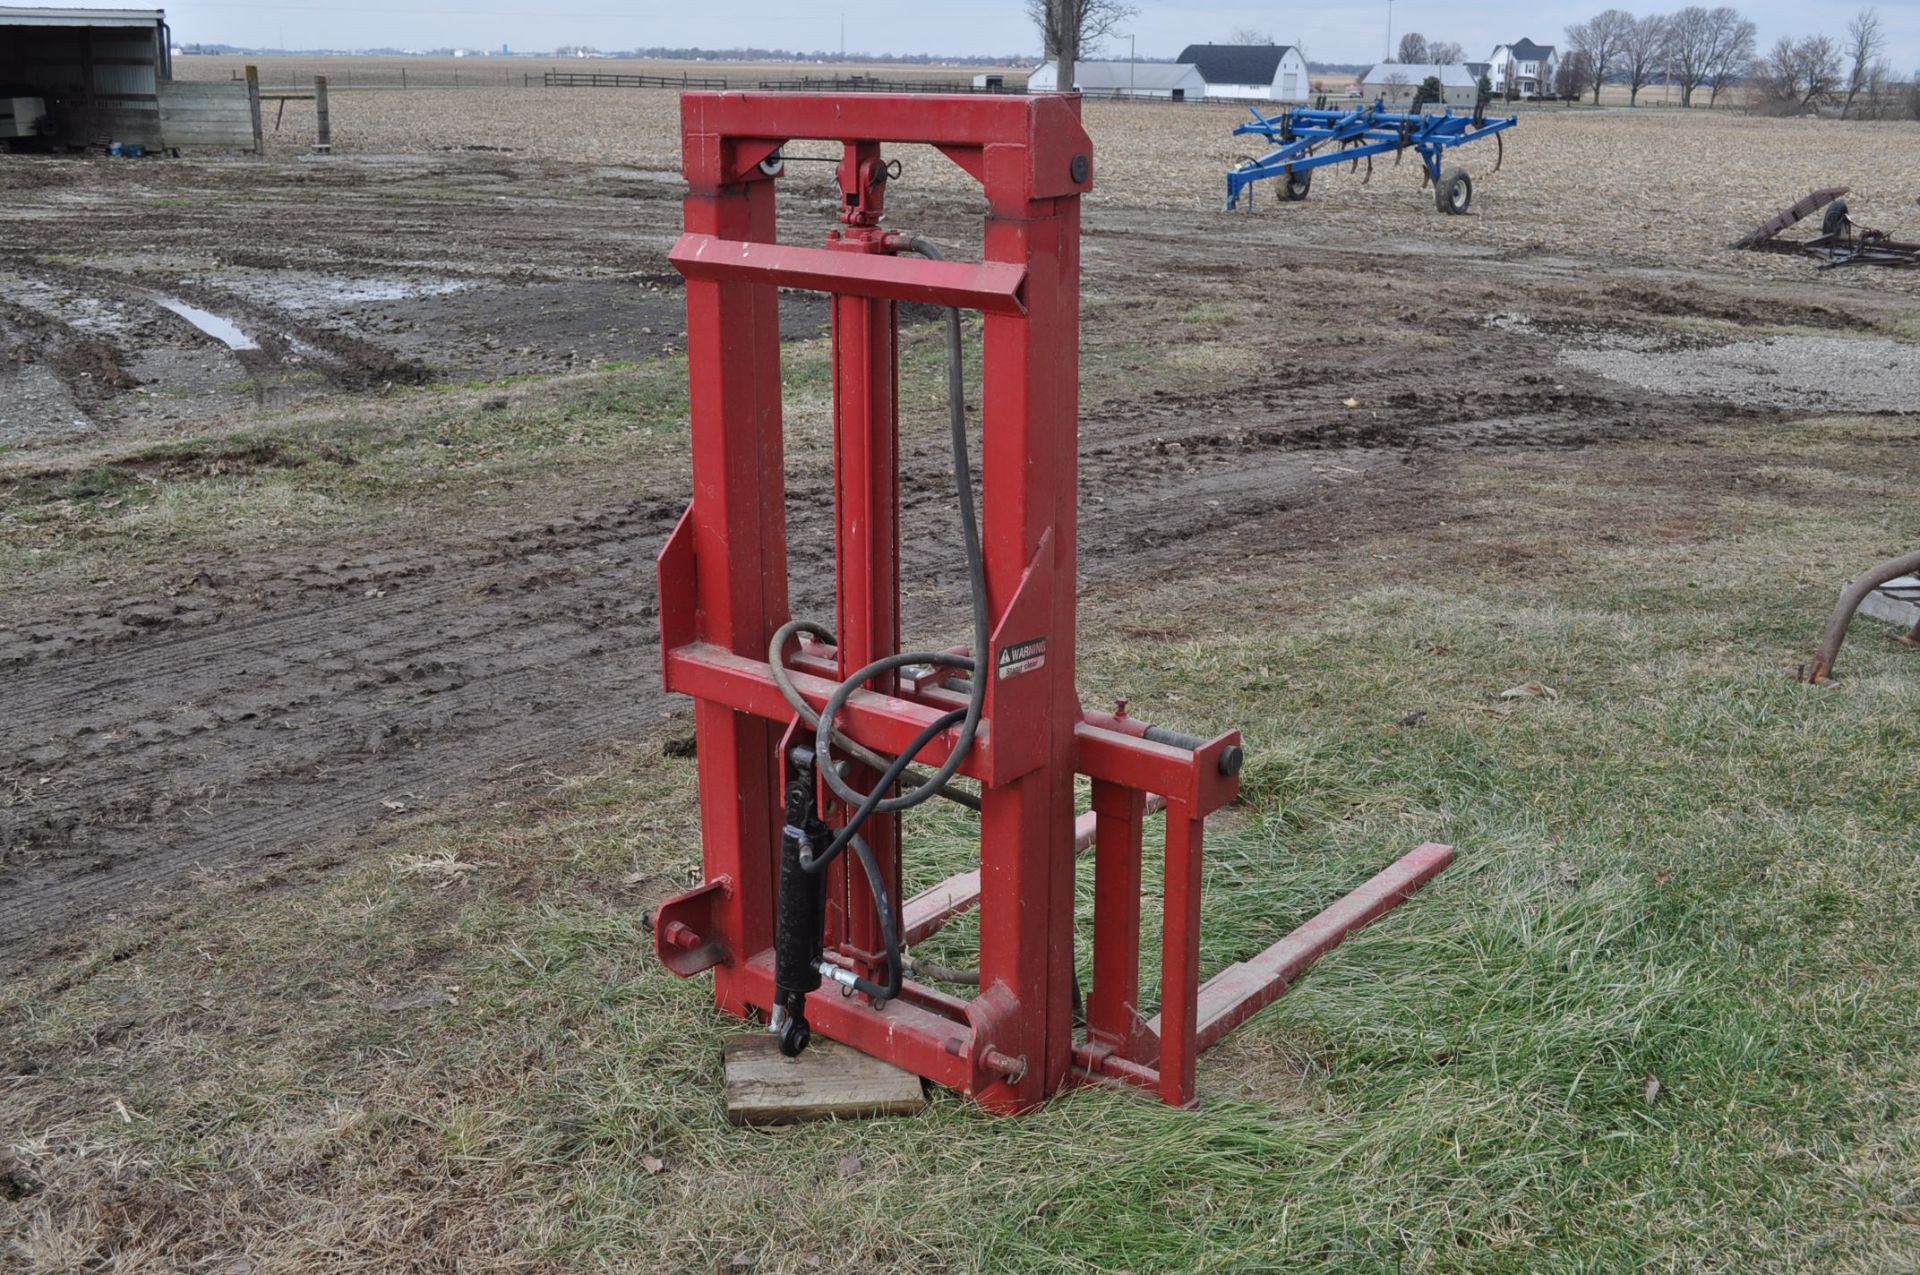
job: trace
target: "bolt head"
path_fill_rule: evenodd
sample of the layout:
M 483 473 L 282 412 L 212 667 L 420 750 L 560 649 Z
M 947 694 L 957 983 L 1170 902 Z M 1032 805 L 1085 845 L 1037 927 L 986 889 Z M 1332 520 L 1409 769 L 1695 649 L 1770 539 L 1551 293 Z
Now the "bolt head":
M 1083 184 L 1088 180 L 1090 173 L 1090 161 L 1088 156 L 1083 153 L 1073 155 L 1070 165 L 1070 173 L 1072 181 L 1076 184 Z

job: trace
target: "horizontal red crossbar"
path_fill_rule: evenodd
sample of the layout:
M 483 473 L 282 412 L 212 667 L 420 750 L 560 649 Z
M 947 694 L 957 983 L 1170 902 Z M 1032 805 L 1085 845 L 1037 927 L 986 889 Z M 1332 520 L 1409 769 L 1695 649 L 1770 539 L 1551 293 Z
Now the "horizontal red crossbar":
M 1314 963 L 1350 935 L 1400 904 L 1454 861 L 1454 850 L 1450 846 L 1429 842 L 1416 849 L 1252 959 L 1225 967 L 1199 989 L 1196 1048 L 1204 1051 L 1237 1026 L 1283 995 Z M 1161 1028 L 1157 1013 L 1148 1025 L 1157 1034 Z
M 722 239 L 688 233 L 672 248 L 668 259 L 686 278 L 757 283 L 844 295 L 957 307 L 1004 315 L 1025 315 L 1023 290 L 1027 275 L 1025 266 L 992 262 L 974 263 L 925 260 L 881 254 Z
M 823 1036 L 898 1065 L 945 1086 L 966 1092 L 975 1077 L 971 1060 L 973 1031 L 970 1025 L 933 1012 L 904 997 L 876 1006 L 842 995 L 837 984 L 829 983 L 807 996 L 806 1013 L 814 1029 Z M 769 949 L 737 968 L 744 1000 L 767 1007 L 774 1003 L 773 953 Z
M 741 656 L 709 643 L 694 642 L 666 652 L 667 689 L 785 725 L 795 717 L 765 661 Z M 922 729 L 944 712 L 895 696 L 861 690 L 850 695 L 838 721 L 839 730 L 881 752 L 893 755 L 905 751 Z M 818 712 L 838 683 L 792 667 L 788 673 L 794 686 Z M 959 773 L 979 779 L 989 766 L 992 753 L 990 728 L 983 728 Z M 956 731 L 950 730 L 932 740 L 918 755 L 925 764 L 937 766 L 945 761 L 952 747 Z
M 683 95 L 687 134 L 709 133 L 732 138 L 759 137 L 775 140 L 808 139 L 922 143 L 932 145 L 1027 142 L 1035 99 L 1016 95 L 959 95 L 930 101 L 925 95 L 890 93 L 828 95 L 763 92 L 702 92 Z

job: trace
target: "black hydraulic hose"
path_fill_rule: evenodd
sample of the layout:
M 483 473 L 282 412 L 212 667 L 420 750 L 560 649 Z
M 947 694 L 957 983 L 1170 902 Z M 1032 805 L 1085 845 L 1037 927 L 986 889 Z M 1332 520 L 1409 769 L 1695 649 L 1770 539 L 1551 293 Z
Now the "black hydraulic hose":
M 820 974 L 880 1001 L 899 996 L 904 976 L 904 946 L 890 893 L 876 858 L 860 832 L 872 815 L 905 811 L 938 794 L 954 794 L 947 784 L 958 772 L 977 737 L 987 688 L 986 662 L 991 639 L 983 552 L 975 506 L 967 436 L 963 331 L 959 309 L 947 310 L 949 425 L 957 500 L 971 595 L 973 638 L 971 657 L 939 652 L 900 653 L 877 659 L 840 681 L 815 719 L 801 700 L 795 709 L 814 724 L 817 771 L 840 798 L 856 808 L 846 824 L 819 855 L 802 845 L 799 864 L 807 873 L 820 873 L 850 844 L 861 861 L 879 918 L 884 940 L 887 978 L 879 984 L 822 960 Z M 862 794 L 839 774 L 831 753 L 835 744 L 853 743 L 836 729 L 836 720 L 853 694 L 875 678 L 910 666 L 949 667 L 971 675 L 967 706 L 936 717 L 886 768 L 872 790 Z M 922 750 L 957 723 L 959 732 L 946 760 L 930 775 L 915 775 L 913 785 L 896 796 L 888 796 Z M 790 704 L 799 698 L 782 668 L 785 641 L 800 630 L 822 635 L 825 631 L 807 623 L 792 623 L 776 634 L 768 660 Z M 907 239 L 906 251 L 934 260 L 946 259 L 936 246 L 917 235 Z M 846 750 L 870 762 L 877 755 L 857 745 Z
M 786 645 L 799 634 L 808 634 L 830 645 L 838 645 L 832 631 L 819 624 L 805 620 L 791 620 L 776 631 L 769 645 L 768 661 L 775 681 L 783 696 L 808 727 L 817 727 L 820 719 L 794 684 L 790 673 L 783 663 Z M 889 764 L 888 758 L 835 731 L 832 739 L 837 746 L 878 770 L 885 770 Z M 973 794 L 949 784 L 936 789 L 942 797 L 974 810 L 980 810 L 980 799 Z M 902 783 L 911 787 L 925 787 L 928 777 L 909 768 L 901 776 Z
M 882 985 L 859 976 L 849 976 L 847 971 L 833 972 L 840 967 L 823 966 L 822 973 L 877 1000 L 889 1000 L 899 995 L 904 981 L 904 959 L 902 938 L 894 915 L 891 899 L 872 851 L 863 838 L 856 835 L 850 839 L 867 875 L 882 929 L 888 979 Z
M 809 872 L 822 872 L 850 843 L 858 840 L 858 835 L 866 822 L 875 812 L 883 795 L 898 779 L 918 751 L 965 717 L 966 710 L 954 709 L 929 723 L 903 752 L 890 765 L 872 791 L 866 794 L 844 827 L 838 830 L 831 843 L 817 855 L 803 847 L 800 857 L 801 866 Z
M 822 709 L 816 728 L 815 752 L 821 760 L 821 774 L 844 801 L 865 808 L 867 796 L 879 796 L 867 814 L 902 812 L 928 799 L 956 774 L 972 747 L 984 707 L 986 678 L 978 673 L 991 641 L 983 553 L 973 499 L 971 466 L 968 451 L 961 319 L 958 308 L 948 308 L 948 342 L 949 420 L 958 505 L 969 577 L 974 635 L 972 658 L 940 652 L 901 653 L 876 660 L 847 677 L 835 690 Z M 831 761 L 834 722 L 852 694 L 874 678 L 915 664 L 948 667 L 974 674 L 967 708 L 955 744 L 946 761 L 919 785 L 893 798 L 876 788 L 876 794 L 862 794 L 838 774 Z M 908 240 L 908 250 L 934 260 L 945 260 L 944 255 L 928 241 L 916 235 Z

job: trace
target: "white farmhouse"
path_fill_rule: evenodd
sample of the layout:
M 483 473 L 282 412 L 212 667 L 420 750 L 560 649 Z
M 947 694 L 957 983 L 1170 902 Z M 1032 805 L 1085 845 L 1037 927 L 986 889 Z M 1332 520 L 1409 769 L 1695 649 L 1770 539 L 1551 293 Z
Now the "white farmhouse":
M 1205 96 L 1209 86 L 1193 65 L 1181 63 L 1139 62 L 1081 62 L 1075 64 L 1074 87 L 1088 97 L 1148 97 L 1180 101 Z M 1057 63 L 1049 60 L 1033 71 L 1028 80 L 1027 91 L 1031 93 L 1059 92 Z
M 1192 44 L 1181 52 L 1178 61 L 1196 66 L 1205 83 L 1208 97 L 1285 102 L 1306 102 L 1314 89 L 1304 57 L 1296 46 L 1281 45 Z
M 1490 77 L 1495 95 L 1503 97 L 1534 98 L 1553 95 L 1560 64 L 1556 46 L 1541 46 L 1527 38 L 1512 43 L 1497 46 L 1490 58 Z
M 1403 109 L 1410 107 L 1421 86 L 1429 77 L 1439 79 L 1441 86 L 1440 105 L 1471 109 L 1478 103 L 1478 80 L 1466 66 L 1457 65 L 1381 63 L 1369 71 L 1362 81 L 1363 95 L 1370 100 L 1382 100 L 1388 108 Z

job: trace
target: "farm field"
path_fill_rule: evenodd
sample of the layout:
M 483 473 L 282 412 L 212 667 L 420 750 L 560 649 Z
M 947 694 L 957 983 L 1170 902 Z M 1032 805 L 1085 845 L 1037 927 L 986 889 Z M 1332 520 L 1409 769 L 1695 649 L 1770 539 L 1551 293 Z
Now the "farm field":
M 1460 864 L 1203 1059 L 1197 1113 L 1081 1090 L 1022 1120 L 990 1119 L 941 1094 L 921 1117 L 768 1133 L 731 1129 L 720 1116 L 719 1041 L 736 1027 L 655 963 L 640 915 L 699 874 L 688 710 L 660 691 L 652 558 L 687 501 L 685 316 L 667 253 L 681 216 L 674 94 L 508 88 L 334 93 L 335 154 L 306 155 L 313 122 L 291 103 L 267 155 L 138 162 L 0 155 L 0 1270 L 61 1271 L 1915 1271 L 1920 1261 L 1920 865 L 1912 854 L 1920 661 L 1861 620 L 1831 691 L 1792 681 L 1847 575 L 1920 541 L 1910 487 L 1920 416 L 1920 274 L 1841 272 L 1724 245 L 1811 188 L 1845 183 L 1860 219 L 1920 238 L 1920 125 L 1758 120 L 1723 112 L 1533 112 L 1509 135 L 1503 166 L 1472 150 L 1473 215 L 1441 218 L 1409 166 L 1320 173 L 1305 203 L 1219 211 L 1236 109 L 1088 102 L 1097 167 L 1083 241 L 1081 693 L 1187 729 L 1248 730 L 1246 799 L 1209 826 L 1207 972 L 1232 962 L 1422 839 L 1459 845 Z M 902 341 L 906 628 L 936 645 L 961 638 L 963 571 L 946 499 L 940 329 L 913 314 Z M 832 542 L 827 312 L 792 296 L 782 306 L 794 613 L 828 607 Z M 892 223 L 977 252 L 982 201 L 945 159 L 911 150 L 889 196 Z M 828 165 L 792 164 L 782 184 L 784 237 L 816 241 L 833 209 Z M 938 816 L 908 824 L 910 886 L 967 866 L 968 825 Z M 964 964 L 965 924 L 926 955 Z

